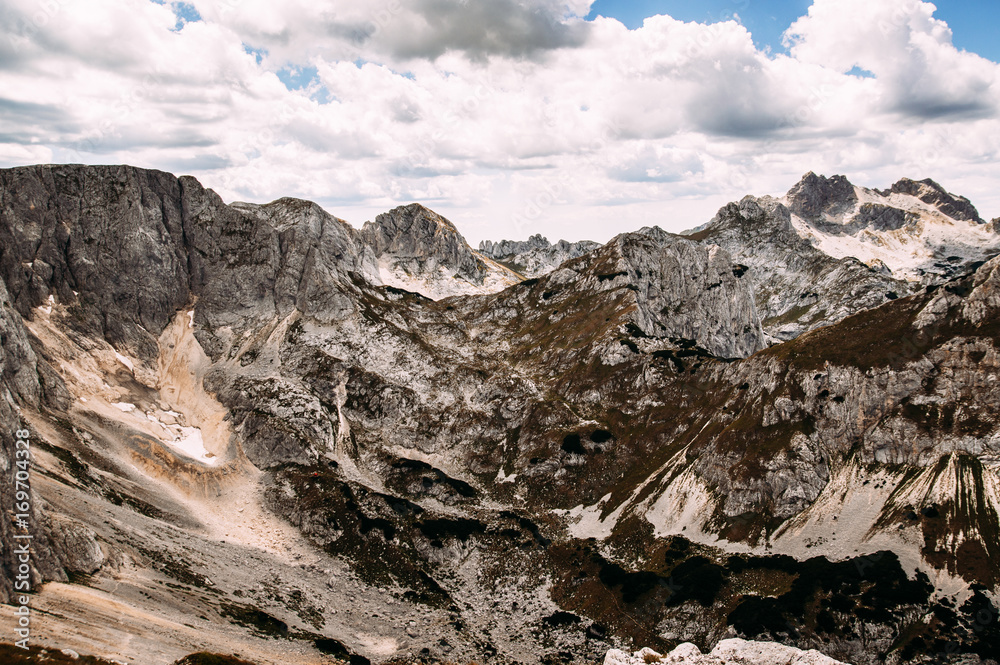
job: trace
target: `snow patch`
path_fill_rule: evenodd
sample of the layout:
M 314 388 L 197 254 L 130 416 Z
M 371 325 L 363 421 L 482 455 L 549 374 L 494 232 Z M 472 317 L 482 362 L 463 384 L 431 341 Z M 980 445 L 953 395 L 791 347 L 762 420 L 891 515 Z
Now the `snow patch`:
M 658 538 L 670 535 L 683 535 L 688 538 L 692 538 L 703 533 L 704 520 L 713 512 L 715 502 L 704 482 L 699 479 L 690 466 L 680 473 L 655 500 L 645 512 L 645 518 L 653 525 L 655 534 Z
M 118 361 L 132 372 L 134 372 L 135 368 L 133 363 L 130 359 L 116 351 L 115 350 L 114 354 Z
M 605 504 L 610 500 L 612 495 L 608 493 L 594 505 L 585 507 L 581 504 L 569 510 L 567 514 L 571 521 L 567 529 L 573 537 L 583 540 L 590 538 L 602 540 L 610 536 L 616 526 L 621 514 L 629 502 L 625 501 L 610 514 L 606 518 L 602 518 Z
M 51 315 L 53 307 L 55 306 L 55 299 L 53 295 L 49 295 L 47 301 L 47 305 L 36 308 L 47 316 Z
M 870 266 L 877 267 L 881 264 L 888 268 L 896 278 L 911 281 L 921 281 L 925 274 L 939 272 L 943 268 L 939 264 L 955 257 L 962 262 L 982 260 L 1000 250 L 1000 238 L 989 226 L 952 219 L 934 207 L 912 196 L 896 193 L 884 196 L 878 192 L 856 186 L 857 202 L 853 208 L 839 217 L 826 219 L 827 229 L 832 225 L 844 227 L 841 232 L 823 230 L 796 215 L 791 215 L 792 225 L 798 235 L 826 254 L 836 259 L 853 257 Z M 911 215 L 911 220 L 900 228 L 884 230 L 861 228 L 849 233 L 848 224 L 866 204 L 895 207 Z M 778 200 L 787 206 L 789 201 L 786 197 Z
M 208 465 L 216 465 L 220 459 L 205 449 L 201 429 L 193 427 L 181 427 L 181 437 L 173 441 L 167 441 L 166 443 L 191 458 Z
M 156 411 L 145 414 L 147 419 L 159 426 L 163 433 L 159 438 L 167 446 L 189 458 L 210 466 L 217 466 L 221 459 L 206 449 L 201 429 L 197 427 L 187 426 L 183 415 L 174 411 Z

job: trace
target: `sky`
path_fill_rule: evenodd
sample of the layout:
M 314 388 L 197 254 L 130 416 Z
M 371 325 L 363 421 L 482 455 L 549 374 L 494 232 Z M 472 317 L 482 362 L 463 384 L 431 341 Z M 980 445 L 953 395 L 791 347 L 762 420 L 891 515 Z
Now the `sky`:
M 994 32 L 1000 21 L 1000 3 L 908 0 L 468 0 L 189 0 L 4 0 L 0 5 L 0 167 L 42 163 L 124 163 L 194 176 L 228 201 L 266 202 L 286 195 L 310 199 L 356 226 L 398 205 L 417 201 L 449 217 L 470 241 L 528 236 L 605 241 L 617 233 L 655 224 L 674 232 L 706 223 L 723 204 L 748 194 L 781 196 L 807 172 L 845 175 L 857 185 L 884 188 L 903 177 L 930 178 L 971 199 L 987 220 L 1000 214 L 1000 50 Z

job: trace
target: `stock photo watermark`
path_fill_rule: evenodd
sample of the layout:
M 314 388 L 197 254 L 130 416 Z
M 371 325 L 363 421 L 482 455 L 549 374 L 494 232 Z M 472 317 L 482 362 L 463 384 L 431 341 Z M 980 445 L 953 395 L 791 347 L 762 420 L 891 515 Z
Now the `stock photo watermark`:
M 31 448 L 30 433 L 26 428 L 15 431 L 15 462 L 12 470 L 14 491 L 13 518 L 14 531 L 11 546 L 15 564 L 14 589 L 16 594 L 12 600 L 16 622 L 14 630 L 16 647 L 28 650 L 31 633 L 31 613 L 30 604 L 32 560 L 31 543 L 33 536 L 31 532 Z

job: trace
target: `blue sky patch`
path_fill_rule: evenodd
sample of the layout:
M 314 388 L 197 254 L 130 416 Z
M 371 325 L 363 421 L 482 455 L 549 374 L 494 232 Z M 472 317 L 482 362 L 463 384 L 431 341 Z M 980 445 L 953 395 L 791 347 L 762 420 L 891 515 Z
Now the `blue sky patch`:
M 864 78 L 875 78 L 875 74 L 870 71 L 857 66 L 856 66 L 847 72 L 848 75 L 853 76 Z
M 641 26 L 644 19 L 652 15 L 665 14 L 679 20 L 712 23 L 733 19 L 736 15 L 751 33 L 757 48 L 769 48 L 772 53 L 788 53 L 781 40 L 782 33 L 797 19 L 807 14 L 813 0 L 701 0 L 695 3 L 688 0 L 595 0 L 588 18 L 592 19 L 599 15 L 616 18 L 628 27 L 633 29 Z M 953 42 L 957 48 L 974 52 L 995 62 L 1000 62 L 1000 41 L 996 37 L 996 26 L 1000 24 L 1000 3 L 995 0 L 933 0 L 936 7 L 935 18 L 946 21 L 953 31 Z
M 318 79 L 318 71 L 316 67 L 312 66 L 297 67 L 293 66 L 286 66 L 275 73 L 287 89 L 291 91 L 305 89 Z
M 246 53 L 254 56 L 258 65 L 261 64 L 263 59 L 268 53 L 267 49 L 253 47 L 245 43 L 242 43 L 243 49 Z

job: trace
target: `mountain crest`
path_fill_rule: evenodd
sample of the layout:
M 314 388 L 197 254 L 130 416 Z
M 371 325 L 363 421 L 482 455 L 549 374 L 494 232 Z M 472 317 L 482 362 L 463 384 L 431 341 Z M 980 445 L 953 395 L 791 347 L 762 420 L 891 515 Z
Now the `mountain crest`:
M 525 241 L 502 240 L 497 242 L 487 240 L 480 243 L 479 248 L 480 253 L 495 260 L 522 275 L 529 278 L 540 276 L 553 270 L 565 262 L 600 247 L 600 243 L 589 241 L 569 242 L 563 239 L 553 244 L 540 234 L 534 234 Z
M 985 220 L 981 218 L 977 210 L 967 198 L 951 194 L 943 187 L 932 179 L 926 179 L 919 181 L 915 181 L 908 178 L 902 178 L 889 189 L 881 192 L 885 197 L 893 193 L 910 195 L 936 208 L 943 214 L 956 220 L 973 222 L 977 224 L 984 224 Z
M 716 356 L 725 358 L 746 357 L 766 347 L 765 336 L 754 304 L 752 286 L 741 278 L 742 273 L 724 249 L 704 246 L 678 235 L 670 234 L 656 226 L 617 236 L 604 246 L 567 265 L 597 280 L 595 288 L 603 290 L 625 289 L 634 293 L 636 308 L 632 319 L 644 335 L 656 338 L 678 338 L 692 340 Z
M 853 206 L 858 200 L 854 185 L 849 182 L 845 176 L 837 175 L 830 177 L 819 176 L 810 171 L 786 194 L 789 209 L 795 214 L 805 219 L 814 220 L 820 219 L 825 215 L 834 215 L 841 214 Z

